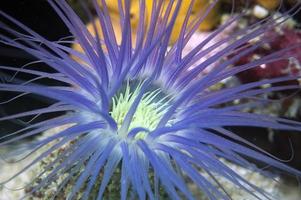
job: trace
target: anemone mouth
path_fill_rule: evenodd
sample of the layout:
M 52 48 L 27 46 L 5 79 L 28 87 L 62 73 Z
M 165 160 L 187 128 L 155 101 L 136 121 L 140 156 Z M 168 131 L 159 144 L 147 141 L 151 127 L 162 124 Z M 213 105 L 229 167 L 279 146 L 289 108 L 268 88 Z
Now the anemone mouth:
M 127 80 L 119 91 L 115 95 L 112 99 L 110 109 L 110 114 L 117 124 L 119 136 L 128 136 L 135 139 L 144 139 L 147 135 L 148 132 L 155 130 L 162 117 L 166 112 L 170 106 L 172 100 L 171 95 L 166 93 L 159 87 L 153 84 L 151 84 L 143 94 L 133 114 L 132 119 L 126 128 L 124 128 L 125 120 L 131 108 L 137 99 L 141 91 L 141 88 L 144 81 L 138 80 Z

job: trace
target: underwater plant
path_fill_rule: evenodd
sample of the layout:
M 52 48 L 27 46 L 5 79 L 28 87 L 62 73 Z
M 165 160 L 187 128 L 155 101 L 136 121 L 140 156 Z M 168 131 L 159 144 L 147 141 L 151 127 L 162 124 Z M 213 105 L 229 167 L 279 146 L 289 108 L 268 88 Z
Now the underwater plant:
M 28 126 L 1 138 L 0 147 L 38 135 L 48 130 L 67 125 L 60 131 L 29 143 L 30 152 L 20 159 L 28 159 L 35 152 L 42 150 L 30 163 L 8 180 L 1 180 L 2 186 L 62 149 L 54 158 L 44 164 L 44 170 L 36 175 L 38 179 L 26 196 L 41 190 L 53 181 L 60 180 L 52 197 L 56 198 L 71 181 L 72 185 L 67 194 L 66 199 L 106 199 L 106 191 L 112 180 L 118 178 L 114 183 L 119 193 L 117 199 L 162 199 L 160 195 L 166 195 L 170 199 L 199 199 L 187 184 L 192 183 L 210 199 L 231 199 L 216 177 L 222 176 L 241 189 L 247 191 L 256 198 L 273 198 L 271 194 L 251 183 L 225 164 L 220 158 L 260 173 L 272 179 L 270 172 L 253 164 L 253 160 L 262 163 L 297 177 L 301 177 L 301 172 L 290 167 L 278 159 L 228 130 L 229 126 L 250 126 L 286 130 L 301 131 L 301 122 L 270 116 L 244 112 L 244 108 L 264 105 L 268 100 L 260 95 L 277 91 L 290 90 L 298 90 L 300 85 L 289 85 L 273 84 L 299 79 L 301 74 L 289 74 L 285 76 L 257 81 L 214 90 L 209 89 L 215 85 L 242 72 L 267 63 L 289 59 L 294 56 L 286 53 L 301 45 L 298 43 L 238 66 L 233 67 L 238 60 L 273 39 L 265 37 L 265 32 L 279 26 L 300 8 L 298 4 L 278 17 L 271 16 L 239 30 L 208 47 L 206 45 L 244 15 L 244 11 L 231 17 L 188 53 L 184 55 L 183 50 L 189 40 L 218 0 L 211 1 L 205 12 L 198 13 L 196 18 L 190 19 L 191 12 L 195 1 L 191 0 L 177 40 L 173 43 L 169 42 L 182 2 L 181 0 L 172 0 L 165 4 L 160 0 L 153 0 L 151 13 L 146 13 L 146 0 L 139 0 L 139 20 L 136 31 L 131 28 L 130 0 L 118 0 L 121 31 L 121 43 L 117 42 L 111 19 L 105 0 L 92 2 L 98 19 L 94 24 L 94 35 L 88 31 L 85 25 L 65 0 L 47 0 L 68 27 L 75 40 L 82 47 L 81 52 L 64 45 L 64 41 L 50 41 L 0 10 L 0 15 L 18 27 L 18 32 L 0 21 L 0 27 L 10 35 L 0 34 L 1 43 L 24 50 L 38 59 L 35 63 L 45 63 L 57 71 L 52 73 L 26 67 L 0 66 L 0 69 L 35 75 L 34 79 L 21 83 L 0 83 L 0 91 L 17 92 L 17 96 L 1 104 L 13 101 L 24 95 L 34 94 L 56 100 L 53 105 L 46 107 L 1 117 L 1 121 L 33 116 Z M 62 86 L 45 86 L 34 83 L 40 79 L 52 79 L 62 83 Z M 34 118 L 44 114 L 58 112 L 63 114 L 54 118 L 35 123 Z M 217 52 L 201 63 L 197 62 L 212 51 Z M 150 24 L 145 25 L 146 15 L 150 15 Z M 201 73 L 214 64 L 208 74 Z M 136 32 L 135 44 L 133 44 L 132 32 Z M 96 28 L 95 23 L 100 23 L 102 32 Z M 252 45 L 245 45 L 252 40 Z

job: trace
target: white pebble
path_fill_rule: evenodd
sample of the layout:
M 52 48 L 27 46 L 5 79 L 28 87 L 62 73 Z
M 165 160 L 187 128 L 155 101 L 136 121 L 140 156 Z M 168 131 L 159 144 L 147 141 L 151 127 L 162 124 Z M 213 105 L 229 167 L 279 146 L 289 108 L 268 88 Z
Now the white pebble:
M 253 11 L 253 15 L 258 18 L 260 19 L 264 18 L 268 16 L 269 12 L 268 10 L 258 5 L 256 5 L 255 7 L 254 5 Z

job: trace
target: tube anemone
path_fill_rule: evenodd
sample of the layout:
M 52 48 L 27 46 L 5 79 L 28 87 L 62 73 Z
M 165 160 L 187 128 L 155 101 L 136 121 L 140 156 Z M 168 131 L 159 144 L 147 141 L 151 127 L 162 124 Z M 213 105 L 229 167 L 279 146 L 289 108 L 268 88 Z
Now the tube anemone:
M 220 176 L 259 199 L 273 197 L 262 189 L 251 183 L 224 163 L 223 159 L 272 178 L 270 174 L 252 164 L 251 160 L 255 160 L 293 175 L 299 177 L 301 172 L 286 165 L 271 155 L 227 130 L 227 126 L 251 126 L 286 130 L 301 131 L 301 123 L 276 117 L 244 112 L 244 108 L 251 106 L 260 106 L 265 100 L 260 95 L 276 91 L 299 89 L 299 85 L 274 85 L 282 82 L 299 79 L 299 74 L 291 75 L 213 90 L 211 87 L 243 71 L 278 60 L 292 58 L 286 53 L 300 44 L 275 52 L 242 65 L 233 67 L 240 58 L 252 52 L 272 39 L 264 37 L 265 33 L 284 22 L 292 14 L 299 9 L 299 4 L 279 17 L 270 17 L 252 25 L 241 29 L 211 45 L 206 46 L 245 14 L 234 15 L 193 48 L 190 52 L 184 54 L 183 50 L 204 19 L 219 1 L 212 1 L 205 12 L 201 12 L 193 19 L 189 19 L 195 1 L 190 1 L 180 32 L 175 42 L 169 44 L 182 1 L 153 1 L 151 13 L 147 13 L 146 1 L 139 1 L 139 20 L 136 31 L 131 28 L 130 0 L 118 1 L 121 31 L 121 39 L 118 43 L 105 0 L 93 2 L 97 19 L 94 25 L 94 34 L 90 33 L 79 17 L 64 0 L 47 0 L 69 29 L 76 42 L 81 46 L 82 51 L 77 51 L 58 42 L 50 41 L 1 11 L 0 15 L 20 28 L 21 33 L 1 22 L 0 27 L 12 37 L 0 34 L 1 43 L 22 49 L 57 71 L 56 73 L 50 73 L 40 70 L 10 66 L 0 66 L 0 70 L 7 70 L 35 75 L 34 80 L 18 84 L 10 83 L 0 83 L 0 91 L 20 93 L 12 101 L 23 95 L 34 94 L 56 100 L 52 106 L 1 117 L 1 121 L 58 112 L 65 112 L 61 116 L 35 123 L 34 120 L 24 128 L 9 134 L 9 139 L 2 138 L 1 147 L 34 136 L 51 129 L 66 125 L 65 129 L 29 144 L 31 151 L 23 159 L 40 150 L 38 155 L 18 173 L 0 184 L 4 185 L 32 167 L 48 159 L 42 172 L 37 175 L 38 181 L 26 195 L 30 195 L 41 190 L 54 181 L 59 180 L 56 191 L 51 195 L 54 199 L 69 184 L 66 199 L 100 199 L 107 198 L 106 193 L 112 181 L 116 179 L 114 187 L 118 188 L 118 199 L 159 199 L 162 194 L 166 195 L 171 199 L 199 199 L 187 185 L 191 182 L 210 199 L 231 199 L 215 177 Z M 64 83 L 62 86 L 45 86 L 34 83 L 35 79 L 49 78 Z M 57 157 L 49 159 L 58 150 Z M 101 32 L 96 28 L 96 24 L 100 24 Z M 137 33 L 135 39 L 131 38 L 133 32 Z M 238 100 L 243 100 L 236 104 L 232 103 Z M 253 41 L 251 45 L 246 45 L 249 41 Z

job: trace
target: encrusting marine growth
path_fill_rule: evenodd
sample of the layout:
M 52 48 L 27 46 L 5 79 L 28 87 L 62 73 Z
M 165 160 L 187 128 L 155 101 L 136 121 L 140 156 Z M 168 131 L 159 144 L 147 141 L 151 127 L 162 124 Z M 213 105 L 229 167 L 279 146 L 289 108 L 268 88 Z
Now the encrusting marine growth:
M 19 28 L 17 32 L 1 21 L 0 28 L 9 34 L 0 34 L 0 43 L 24 50 L 37 58 L 37 62 L 43 62 L 57 71 L 53 73 L 28 67 L 0 66 L 0 70 L 6 70 L 35 75 L 35 79 L 19 84 L 12 82 L 0 83 L 0 91 L 19 93 L 16 97 L 0 104 L 4 105 L 24 95 L 34 94 L 57 100 L 51 106 L 0 117 L 0 121 L 19 119 L 29 116 L 34 117 L 49 113 L 65 113 L 53 118 L 39 122 L 33 119 L 26 127 L 1 138 L 0 147 L 38 135 L 53 128 L 63 126 L 67 128 L 29 143 L 29 152 L 20 159 L 27 159 L 36 152 L 40 152 L 23 169 L 7 180 L 1 180 L 2 186 L 36 165 L 42 165 L 43 169 L 36 174 L 36 178 L 25 187 L 29 188 L 25 197 L 30 197 L 55 182 L 57 189 L 48 197 L 54 199 L 64 194 L 66 199 L 104 199 L 113 194 L 115 199 L 159 199 L 164 197 L 175 200 L 186 199 L 201 199 L 188 185 L 194 184 L 209 199 L 232 199 L 216 177 L 223 177 L 235 186 L 251 194 L 255 199 L 274 198 L 271 194 L 251 183 L 224 163 L 221 159 L 262 174 L 272 179 L 273 177 L 267 170 L 256 167 L 251 160 L 265 164 L 294 176 L 301 177 L 301 172 L 288 166 L 270 154 L 241 138 L 226 128 L 238 126 L 251 126 L 285 130 L 301 131 L 301 122 L 259 114 L 243 112 L 244 108 L 257 106 L 270 101 L 261 95 L 277 91 L 301 89 L 299 85 L 289 85 L 273 84 L 300 79 L 299 73 L 211 90 L 213 86 L 242 72 L 267 63 L 290 59 L 293 55 L 287 54 L 290 50 L 301 47 L 298 43 L 243 64 L 235 64 L 242 58 L 274 39 L 265 37 L 266 32 L 283 23 L 301 7 L 299 3 L 278 17 L 270 16 L 249 26 L 238 30 L 211 45 L 207 45 L 244 16 L 246 10 L 231 16 L 189 52 L 183 55 L 183 50 L 202 22 L 220 2 L 219 0 L 208 1 L 205 11 L 199 11 L 190 19 L 196 1 L 192 0 L 187 4 L 183 5 L 181 0 L 162 1 L 154 0 L 149 12 L 149 1 L 140 0 L 138 21 L 135 30 L 131 25 L 131 3 L 137 1 L 121 0 L 117 2 L 121 34 L 120 42 L 116 37 L 106 1 L 92 1 L 97 19 L 92 23 L 94 35 L 89 30 L 65 0 L 47 0 L 69 29 L 76 43 L 83 49 L 79 51 L 64 45 L 64 41 L 50 41 L 0 10 L 0 15 Z M 48 86 L 36 84 L 37 79 L 53 79 L 63 84 L 60 86 Z M 181 11 L 181 26 L 176 22 Z M 213 51 L 214 54 L 199 62 Z M 175 26 L 179 33 L 173 34 Z M 182 6 L 187 7 L 184 13 Z M 88 15 L 93 16 L 86 9 Z

